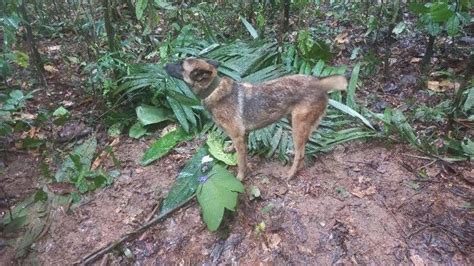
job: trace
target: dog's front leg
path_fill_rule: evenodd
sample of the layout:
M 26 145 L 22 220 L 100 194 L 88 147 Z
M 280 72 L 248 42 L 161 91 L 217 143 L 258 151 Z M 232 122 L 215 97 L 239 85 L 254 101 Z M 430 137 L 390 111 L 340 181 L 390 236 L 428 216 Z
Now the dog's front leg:
M 233 136 L 230 136 L 234 145 L 236 149 L 238 162 L 238 170 L 237 179 L 241 180 L 241 181 L 245 178 L 247 167 L 247 148 L 245 135 L 237 135 L 237 134 Z

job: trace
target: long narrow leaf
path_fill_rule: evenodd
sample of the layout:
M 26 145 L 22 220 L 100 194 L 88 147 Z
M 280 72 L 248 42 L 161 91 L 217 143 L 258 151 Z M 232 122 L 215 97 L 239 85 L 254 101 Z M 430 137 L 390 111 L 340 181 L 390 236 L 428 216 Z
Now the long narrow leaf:
M 360 114 L 348 106 L 336 101 L 329 99 L 329 104 L 335 108 L 354 117 L 355 117 L 359 118 L 362 122 L 370 128 L 375 130 L 374 128 L 368 120 Z

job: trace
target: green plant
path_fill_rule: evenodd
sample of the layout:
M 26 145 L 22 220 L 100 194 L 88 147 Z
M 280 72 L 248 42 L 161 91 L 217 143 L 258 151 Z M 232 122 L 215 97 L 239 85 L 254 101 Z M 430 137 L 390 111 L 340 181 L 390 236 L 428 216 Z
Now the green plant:
M 452 1 L 442 0 L 432 1 L 425 3 L 418 3 L 414 2 L 409 5 L 410 10 L 419 16 L 419 24 L 421 28 L 429 34 L 429 40 L 422 63 L 423 67 L 429 65 L 433 51 L 435 38 L 441 34 L 443 30 L 450 36 L 455 36 L 461 31 L 463 26 L 471 23 L 469 11 L 472 4 L 469 0 Z
M 13 132 L 13 127 L 17 124 L 18 120 L 12 118 L 12 116 L 18 112 L 23 108 L 24 108 L 27 100 L 33 98 L 34 91 L 30 92 L 26 95 L 20 90 L 12 90 L 8 95 L 4 95 L 0 94 L 0 136 L 4 136 L 9 134 Z
M 96 150 L 97 144 L 97 139 L 93 136 L 88 139 L 82 144 L 76 147 L 72 153 L 68 154 L 66 158 L 54 176 L 55 182 L 69 182 L 75 185 L 80 193 L 85 193 L 110 184 L 113 182 L 113 176 L 108 174 L 101 170 L 92 170 L 92 160 Z

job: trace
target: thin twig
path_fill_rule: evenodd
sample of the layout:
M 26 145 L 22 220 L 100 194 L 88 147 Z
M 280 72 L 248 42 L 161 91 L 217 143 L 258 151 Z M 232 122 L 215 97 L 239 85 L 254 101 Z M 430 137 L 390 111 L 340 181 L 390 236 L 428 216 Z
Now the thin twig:
M 80 260 L 74 263 L 74 265 L 86 265 L 91 263 L 97 260 L 102 256 L 106 254 L 114 249 L 123 243 L 131 240 L 138 235 L 142 233 L 147 229 L 157 223 L 163 220 L 168 216 L 188 203 L 192 199 L 194 198 L 194 195 L 184 201 L 174 208 L 162 213 L 154 218 L 148 222 L 143 224 L 142 226 L 135 230 L 122 236 L 120 239 L 108 244 L 108 245 L 93 252 L 84 257 Z

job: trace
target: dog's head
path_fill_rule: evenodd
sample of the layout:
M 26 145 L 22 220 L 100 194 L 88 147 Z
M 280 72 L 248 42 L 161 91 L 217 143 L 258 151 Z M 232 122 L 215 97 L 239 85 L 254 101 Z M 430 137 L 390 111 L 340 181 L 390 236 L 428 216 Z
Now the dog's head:
M 212 82 L 217 75 L 217 68 L 220 64 L 216 61 L 212 60 L 206 60 L 194 58 L 188 58 L 177 63 L 167 64 L 165 67 L 166 72 L 173 77 L 180 79 L 186 82 L 192 89 L 195 94 L 199 95 L 201 91 L 209 87 Z

